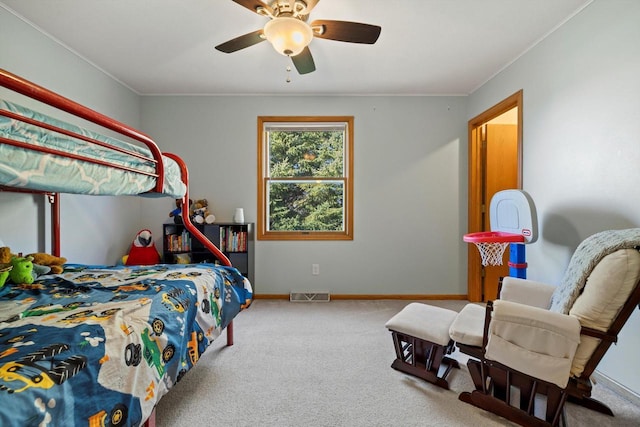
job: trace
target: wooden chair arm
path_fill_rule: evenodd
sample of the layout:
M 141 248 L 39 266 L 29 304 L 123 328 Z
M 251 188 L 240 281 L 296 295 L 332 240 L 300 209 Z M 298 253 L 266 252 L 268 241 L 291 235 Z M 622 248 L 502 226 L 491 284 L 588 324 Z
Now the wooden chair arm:
M 613 343 L 617 343 L 617 336 L 606 332 L 601 331 L 588 327 L 582 326 L 581 329 L 580 334 L 596 338 Z

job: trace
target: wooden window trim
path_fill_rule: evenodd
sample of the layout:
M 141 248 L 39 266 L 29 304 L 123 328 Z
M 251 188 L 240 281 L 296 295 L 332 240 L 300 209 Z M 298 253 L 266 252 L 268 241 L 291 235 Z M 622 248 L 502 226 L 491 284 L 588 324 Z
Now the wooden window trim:
M 258 197 L 257 240 L 353 240 L 353 166 L 354 116 L 259 116 L 257 123 L 258 164 L 257 173 Z M 323 231 L 267 231 L 266 187 L 268 182 L 266 175 L 266 160 L 265 144 L 263 131 L 265 124 L 270 122 L 293 123 L 336 122 L 345 122 L 347 126 L 345 146 L 343 151 L 346 157 L 344 166 L 345 170 L 342 178 L 331 178 L 335 180 L 344 180 L 346 195 L 344 199 L 344 220 L 345 230 L 337 232 Z

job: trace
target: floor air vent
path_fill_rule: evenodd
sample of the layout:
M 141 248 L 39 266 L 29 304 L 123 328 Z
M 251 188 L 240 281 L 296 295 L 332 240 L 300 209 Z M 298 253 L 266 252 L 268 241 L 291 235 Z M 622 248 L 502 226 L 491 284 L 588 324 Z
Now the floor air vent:
M 290 302 L 330 302 L 330 292 L 290 292 Z

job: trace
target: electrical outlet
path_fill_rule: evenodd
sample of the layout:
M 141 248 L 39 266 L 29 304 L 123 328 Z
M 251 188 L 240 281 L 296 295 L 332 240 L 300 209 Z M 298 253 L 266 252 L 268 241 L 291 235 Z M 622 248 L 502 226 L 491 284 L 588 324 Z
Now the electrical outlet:
M 320 273 L 320 269 L 319 264 L 312 264 L 312 275 L 319 275 Z

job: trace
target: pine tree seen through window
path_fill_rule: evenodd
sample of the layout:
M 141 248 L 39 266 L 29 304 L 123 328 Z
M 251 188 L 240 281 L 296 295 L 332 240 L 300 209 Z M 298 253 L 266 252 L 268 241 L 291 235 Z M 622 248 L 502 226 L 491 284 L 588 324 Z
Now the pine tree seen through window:
M 258 238 L 277 240 L 352 240 L 352 175 L 353 117 L 258 117 L 259 146 Z

